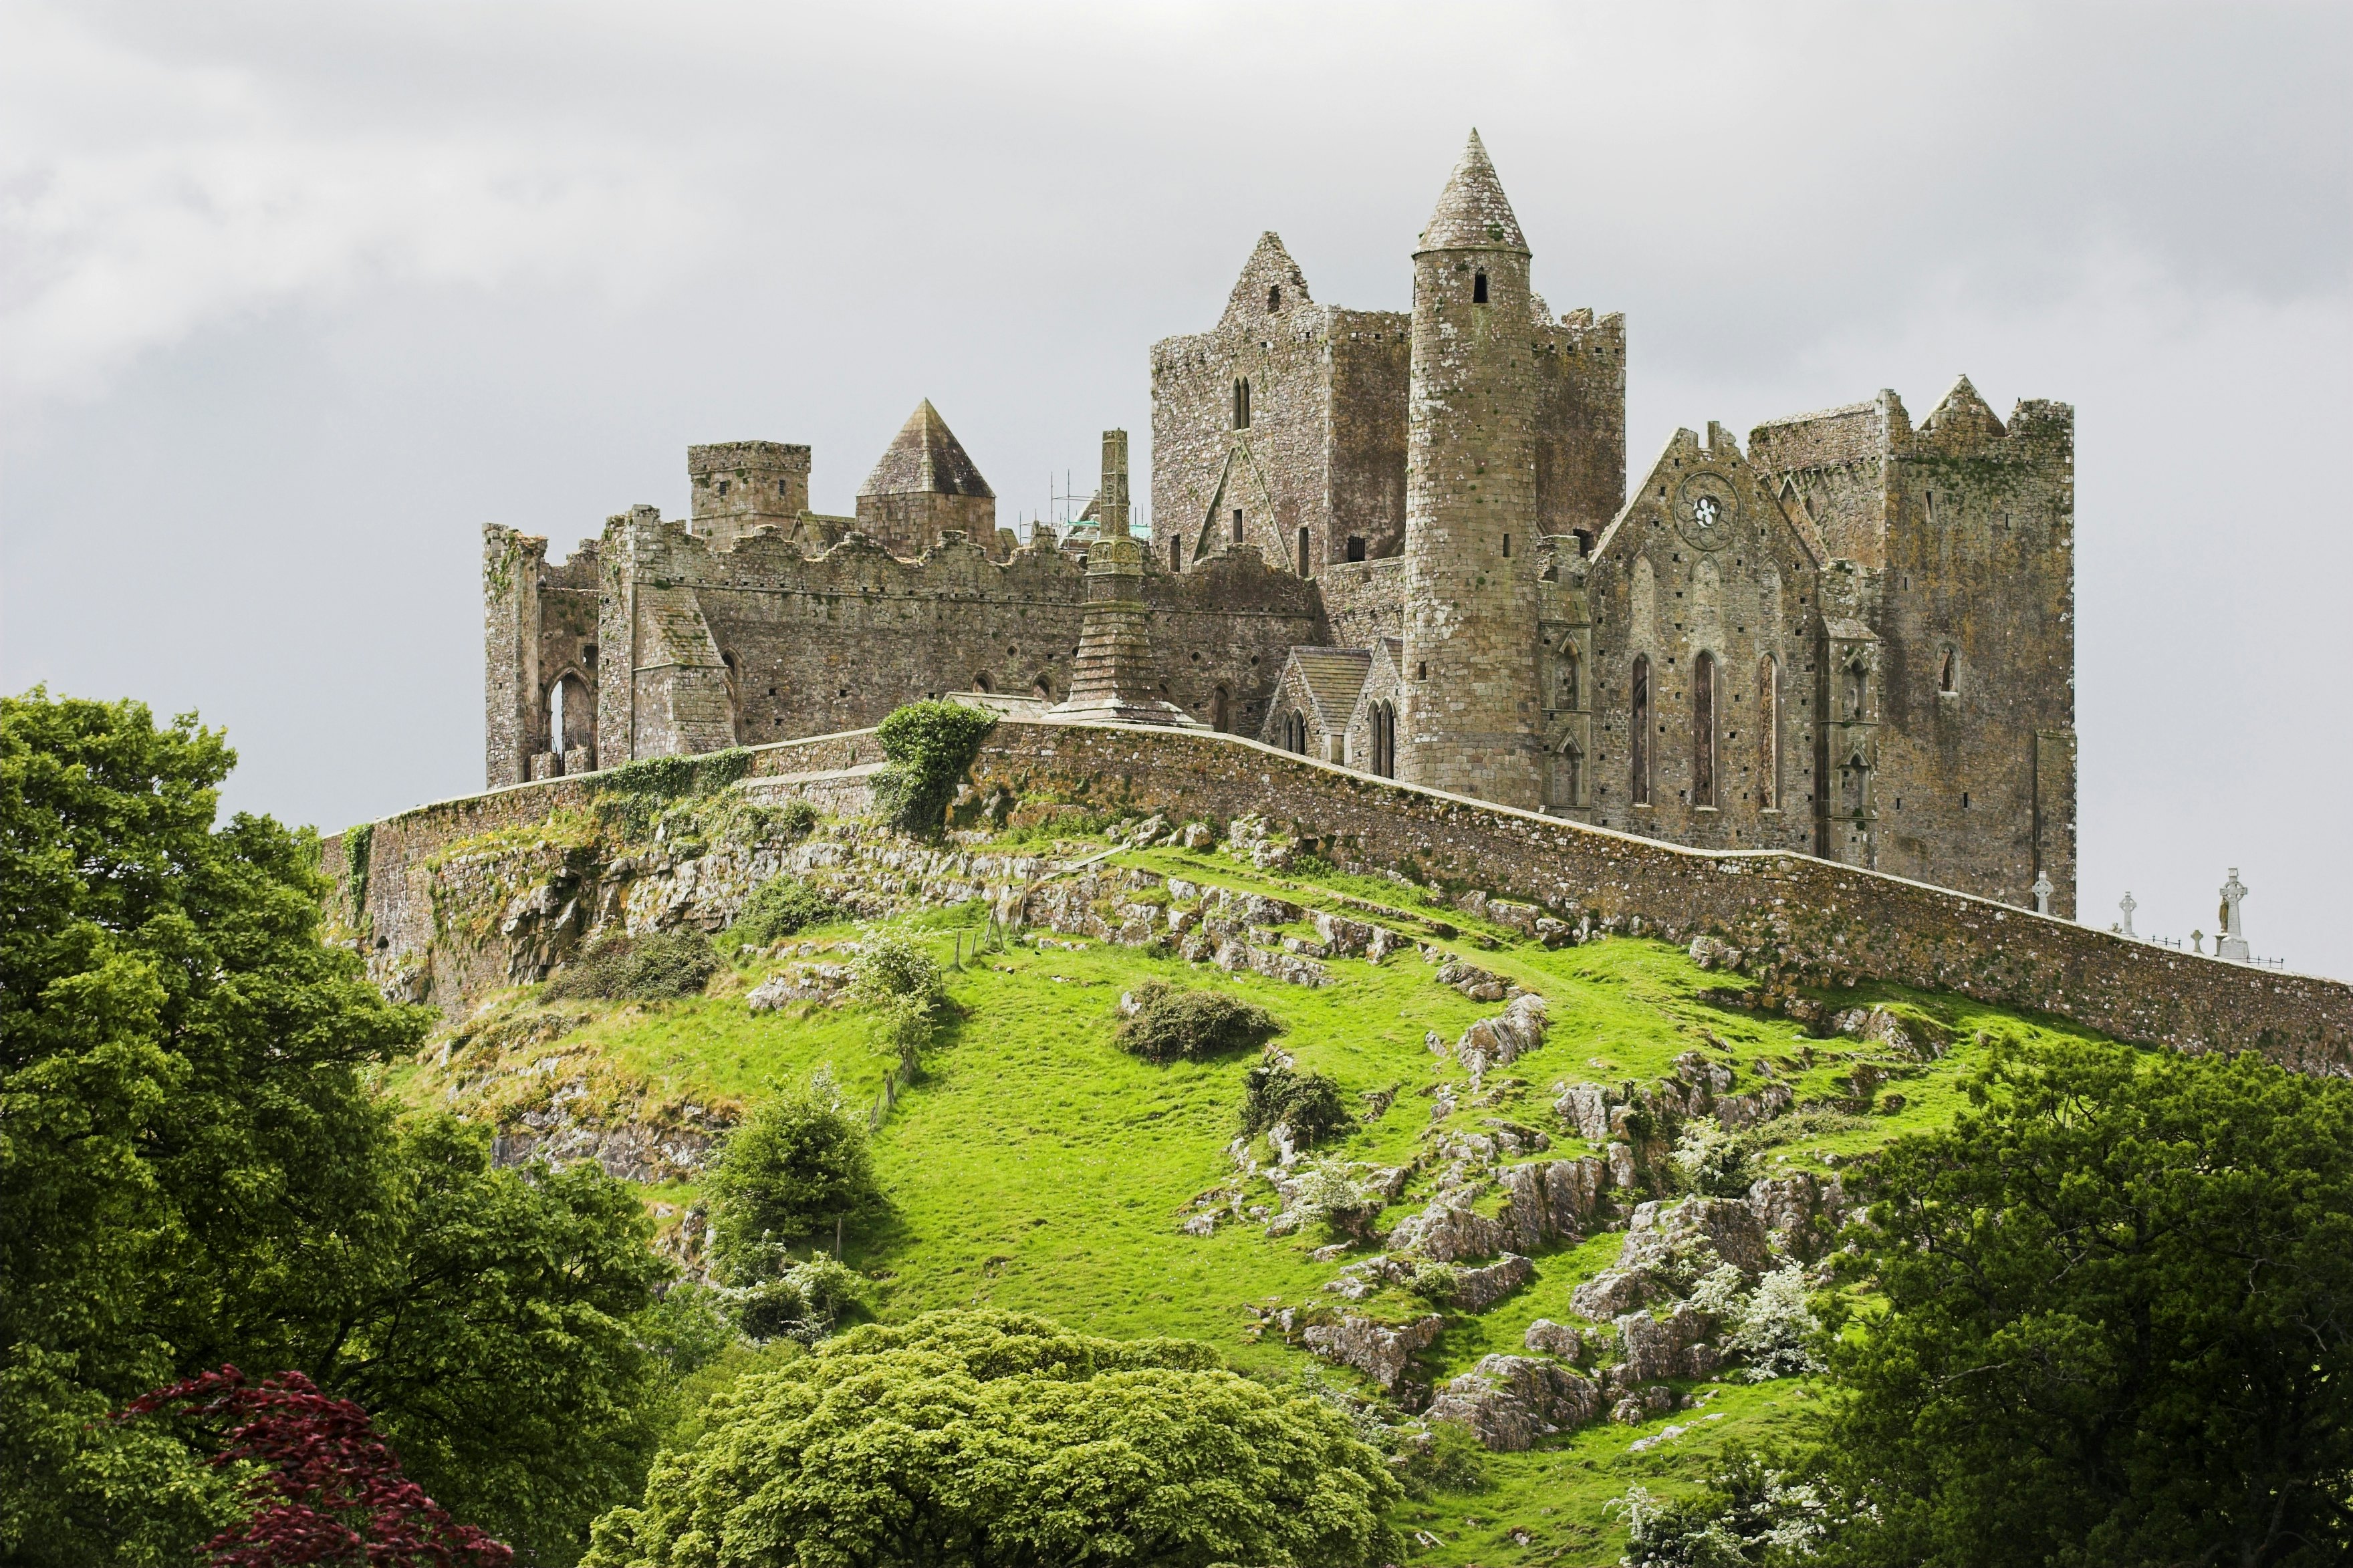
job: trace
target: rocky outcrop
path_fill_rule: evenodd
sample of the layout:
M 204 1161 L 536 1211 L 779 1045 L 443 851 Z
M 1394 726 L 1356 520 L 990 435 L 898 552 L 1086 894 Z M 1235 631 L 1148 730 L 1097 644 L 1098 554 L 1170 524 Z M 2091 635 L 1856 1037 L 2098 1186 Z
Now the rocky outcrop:
M 1412 1251 L 1435 1262 L 1493 1257 L 1504 1249 L 1504 1228 L 1495 1221 L 1478 1215 L 1466 1205 L 1440 1199 L 1421 1212 L 1399 1222 L 1388 1237 L 1388 1246 L 1394 1251 Z
M 1704 1377 L 1714 1374 L 1718 1360 L 1715 1348 L 1704 1343 L 1714 1330 L 1713 1319 L 1686 1304 L 1677 1304 L 1666 1318 L 1657 1318 L 1643 1310 L 1622 1314 L 1615 1320 L 1620 1360 L 1610 1370 L 1611 1387 L 1629 1388 L 1671 1379 Z
M 1443 1385 L 1426 1412 L 1429 1419 L 1456 1421 L 1467 1426 L 1493 1452 L 1517 1452 L 1528 1450 L 1538 1437 L 1572 1428 L 1594 1418 L 1601 1410 L 1601 1393 L 1589 1380 L 1550 1361 L 1493 1353 Z
M 1677 1400 L 1672 1389 L 1662 1385 L 1652 1385 L 1630 1392 L 1617 1401 L 1610 1410 L 1610 1420 L 1622 1425 L 1634 1426 L 1676 1408 Z
M 1505 1167 L 1498 1173 L 1498 1182 L 1509 1195 L 1499 1220 L 1507 1244 L 1522 1251 L 1533 1251 L 1548 1241 L 1578 1239 L 1599 1207 L 1608 1181 L 1607 1166 L 1595 1157 L 1550 1161 Z
M 777 1010 L 797 1000 L 828 1004 L 837 1001 L 852 982 L 851 969 L 846 964 L 818 963 L 791 966 L 769 976 L 745 995 L 747 1009 L 755 1015 Z
M 1446 1304 L 1461 1311 L 1474 1313 L 1482 1312 L 1531 1281 L 1535 1274 L 1532 1261 L 1525 1257 L 1509 1254 L 1495 1263 L 1480 1268 L 1458 1270 L 1456 1284 Z
M 557 1166 L 592 1160 L 610 1176 L 652 1185 L 695 1179 L 708 1164 L 733 1120 L 691 1104 L 650 1110 L 639 1104 L 592 1112 L 579 1085 L 570 1083 L 559 1089 L 547 1106 L 523 1111 L 492 1136 L 492 1164 L 506 1167 L 542 1162 Z
M 1702 1247 L 1720 1261 L 1736 1266 L 1753 1280 L 1769 1266 L 1765 1229 L 1745 1201 L 1696 1195 L 1671 1204 L 1654 1201 L 1639 1205 L 1632 1217 L 1619 1268 L 1663 1274 L 1680 1262 L 1687 1264 Z
M 1746 1204 L 1775 1247 L 1800 1257 L 1811 1258 L 1844 1217 L 1847 1205 L 1843 1184 L 1836 1175 L 1820 1179 L 1810 1173 L 1800 1173 L 1784 1177 L 1760 1179 L 1750 1185 Z
M 1444 1321 L 1434 1313 L 1405 1324 L 1392 1325 L 1353 1315 L 1343 1316 L 1336 1323 L 1311 1325 L 1303 1332 L 1303 1338 L 1312 1352 L 1364 1373 L 1384 1390 L 1395 1390 L 1408 1367 L 1412 1355 L 1437 1340 Z
M 1524 1336 L 1524 1346 L 1530 1351 L 1554 1356 L 1565 1362 L 1576 1362 L 1583 1357 L 1583 1338 L 1575 1328 L 1541 1317 L 1531 1324 Z
M 1389 953 L 1412 947 L 1412 939 L 1386 927 L 1319 910 L 1310 916 L 1327 957 L 1361 957 L 1377 963 L 1382 962 Z
M 1502 1014 L 1474 1021 L 1455 1044 L 1454 1055 L 1469 1073 L 1475 1089 L 1492 1068 L 1506 1065 L 1543 1044 L 1546 1025 L 1546 1010 L 1543 996 L 1524 992 L 1513 999 Z
M 1567 1086 L 1555 1104 L 1556 1112 L 1576 1129 L 1587 1142 L 1597 1146 L 1606 1143 L 1610 1138 L 1610 1099 L 1608 1090 L 1599 1084 L 1577 1083 Z
M 1454 988 L 1472 1000 L 1482 1002 L 1502 1002 L 1511 995 L 1515 988 L 1501 977 L 1457 959 L 1449 958 L 1441 964 L 1437 978 L 1440 984 Z
M 1577 1315 L 1598 1321 L 1609 1321 L 1655 1299 L 1663 1292 L 1662 1285 L 1643 1271 L 1612 1268 L 1578 1285 L 1571 1294 L 1570 1307 Z

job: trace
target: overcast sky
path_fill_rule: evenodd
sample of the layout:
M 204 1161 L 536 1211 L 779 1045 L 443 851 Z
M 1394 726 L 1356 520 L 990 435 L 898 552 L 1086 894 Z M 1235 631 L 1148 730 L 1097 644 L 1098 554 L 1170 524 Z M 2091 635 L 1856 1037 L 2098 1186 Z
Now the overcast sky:
M 1549 303 L 1628 313 L 1630 466 L 1640 471 L 1676 426 L 1731 426 L 1898 389 L 1917 419 L 1964 371 L 1995 405 L 2052 396 L 2079 408 L 2078 598 L 2084 918 L 2105 926 L 2129 888 L 2145 931 L 2211 931 L 2224 871 L 2240 868 L 2254 948 L 2304 969 L 2353 976 L 2353 699 L 2347 695 L 2348 430 L 2353 425 L 2353 6 L 1988 5 L 850 5 L 0 2 L 0 688 L 137 698 L 225 725 L 242 756 L 232 804 L 333 827 L 481 785 L 480 523 L 548 534 L 559 556 L 632 501 L 683 512 L 688 443 L 757 437 L 812 444 L 816 506 L 847 512 L 859 480 L 920 397 L 932 398 L 998 491 L 1001 518 L 1048 509 L 1050 476 L 1089 470 L 1101 428 L 1148 433 L 1147 345 L 1209 324 L 1260 232 L 1279 230 L 1320 301 L 1405 309 L 1411 243 L 1475 123 L 1518 210 Z

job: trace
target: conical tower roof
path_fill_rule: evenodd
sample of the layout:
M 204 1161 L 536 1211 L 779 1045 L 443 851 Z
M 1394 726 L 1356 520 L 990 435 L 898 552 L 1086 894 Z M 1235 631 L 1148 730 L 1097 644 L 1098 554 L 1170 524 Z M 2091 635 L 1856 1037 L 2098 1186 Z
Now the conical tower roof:
M 860 496 L 903 494 L 938 494 L 993 498 L 993 492 L 966 452 L 927 398 L 920 404 L 884 452 L 859 492 Z
M 1529 247 L 1475 128 L 1420 238 L 1419 250 L 1497 249 L 1529 255 Z

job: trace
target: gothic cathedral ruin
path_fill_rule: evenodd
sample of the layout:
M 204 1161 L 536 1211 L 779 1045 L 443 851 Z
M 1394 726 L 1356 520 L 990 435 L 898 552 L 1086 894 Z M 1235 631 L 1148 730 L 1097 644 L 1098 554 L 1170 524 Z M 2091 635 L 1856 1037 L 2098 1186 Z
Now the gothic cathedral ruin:
M 756 440 L 690 448 L 691 517 L 636 507 L 554 565 L 542 539 L 486 528 L 488 784 L 869 726 L 905 700 L 967 692 L 1007 710 L 1235 731 L 1353 770 L 1682 845 L 1810 853 L 2072 918 L 2075 900 L 2072 407 L 2030 399 L 2000 419 L 1963 377 L 1916 426 L 1895 395 L 1757 426 L 1743 447 L 1722 425 L 1676 432 L 1628 493 L 1623 316 L 1553 312 L 1530 284 L 1531 249 L 1475 132 L 1416 246 L 1409 312 L 1321 306 L 1275 235 L 1262 237 L 1213 328 L 1154 345 L 1150 539 L 1130 539 L 1124 434 L 1105 434 L 1103 489 L 1079 530 L 1023 543 L 996 524 L 993 491 L 931 404 L 922 403 L 866 480 L 852 518 L 809 511 L 809 447 Z

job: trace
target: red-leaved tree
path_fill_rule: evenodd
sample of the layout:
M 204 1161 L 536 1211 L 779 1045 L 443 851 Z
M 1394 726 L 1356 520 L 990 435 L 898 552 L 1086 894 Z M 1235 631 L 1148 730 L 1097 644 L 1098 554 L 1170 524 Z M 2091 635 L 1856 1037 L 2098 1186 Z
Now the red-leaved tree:
M 240 1523 L 206 1544 L 214 1568 L 296 1568 L 300 1565 L 350 1565 L 367 1568 L 506 1568 L 513 1551 L 471 1526 L 460 1525 L 403 1474 L 396 1456 L 374 1432 L 368 1414 L 353 1402 L 327 1397 L 299 1372 L 283 1372 L 254 1385 L 233 1365 L 148 1394 L 121 1414 L 124 1419 L 174 1411 L 219 1433 L 220 1447 L 209 1462 L 216 1468 L 253 1461 L 260 1466 L 247 1488 L 254 1510 Z

